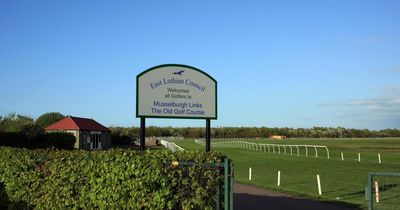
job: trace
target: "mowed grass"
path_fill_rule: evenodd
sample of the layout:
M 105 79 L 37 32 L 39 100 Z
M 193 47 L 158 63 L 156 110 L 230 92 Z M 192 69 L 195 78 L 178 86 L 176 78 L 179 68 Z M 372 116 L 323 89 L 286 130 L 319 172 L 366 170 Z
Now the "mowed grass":
M 329 147 L 330 159 L 327 159 L 325 150 L 321 149 L 318 150 L 318 158 L 315 158 L 315 149 L 309 149 L 309 156 L 305 157 L 305 150 L 300 150 L 300 156 L 297 156 L 297 152 L 294 148 L 291 155 L 288 147 L 285 155 L 281 146 L 281 155 L 276 150 L 275 154 L 271 153 L 240 148 L 230 148 L 218 146 L 212 147 L 212 150 L 218 151 L 225 154 L 234 161 L 235 173 L 235 180 L 239 182 L 246 183 L 266 188 L 289 193 L 297 196 L 329 201 L 354 204 L 366 210 L 368 202 L 365 199 L 365 188 L 368 182 L 368 172 L 395 172 L 400 173 L 400 139 L 359 139 L 355 140 L 345 139 L 325 139 L 321 140 L 309 139 L 291 139 L 287 140 L 248 140 L 246 142 L 276 144 L 292 144 L 323 145 Z M 174 142 L 186 149 L 191 149 L 204 150 L 205 146 L 201 145 L 195 144 L 194 140 L 178 140 Z M 320 175 L 322 187 L 322 194 L 321 197 L 318 193 L 316 174 Z M 382 206 L 395 209 L 400 205 L 400 198 L 399 202 L 380 204 Z M 279 187 L 277 185 L 277 172 L 281 170 L 281 183 Z M 252 180 L 247 179 L 250 166 L 252 169 Z M 378 163 L 378 153 L 382 154 L 381 155 L 382 164 Z M 340 160 L 342 151 L 344 155 L 344 161 Z M 361 157 L 361 162 L 358 162 L 358 152 Z M 385 192 L 380 194 L 384 199 Z M 397 184 L 395 187 L 400 188 Z

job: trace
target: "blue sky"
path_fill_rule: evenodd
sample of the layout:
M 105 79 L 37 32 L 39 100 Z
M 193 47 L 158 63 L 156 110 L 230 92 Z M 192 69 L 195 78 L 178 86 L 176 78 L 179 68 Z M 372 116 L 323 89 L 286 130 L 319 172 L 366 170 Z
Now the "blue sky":
M 241 126 L 302 127 L 323 126 L 377 129 L 400 127 L 400 1 L 337 0 L 267 1 L 109 1 L 14 1 L 0 0 L 0 115 L 14 112 L 29 115 L 35 118 L 46 112 L 55 111 L 76 116 L 93 118 L 108 126 L 139 126 L 139 121 L 135 116 L 135 78 L 137 74 L 153 66 L 168 63 L 186 64 L 201 69 L 214 77 L 218 82 L 218 120 L 212 121 L 212 126 Z M 147 121 L 147 125 L 168 126 L 204 126 L 204 120 L 152 119 Z

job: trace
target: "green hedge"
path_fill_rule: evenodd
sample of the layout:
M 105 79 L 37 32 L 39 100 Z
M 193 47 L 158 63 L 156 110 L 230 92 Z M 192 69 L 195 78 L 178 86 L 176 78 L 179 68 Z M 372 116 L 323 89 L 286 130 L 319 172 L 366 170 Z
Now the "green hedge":
M 23 133 L 21 132 L 0 132 L 0 146 L 18 147 L 23 148 L 23 147 L 27 148 L 29 144 L 27 136 Z
M 132 144 L 134 140 L 129 136 L 127 135 L 123 135 L 119 133 L 117 133 L 111 132 L 111 144 L 114 145 L 128 145 Z
M 31 148 L 38 148 L 43 149 L 47 148 L 66 149 L 70 150 L 73 149 L 76 141 L 76 139 L 74 135 L 70 133 L 60 132 L 57 132 L 53 133 L 47 133 L 36 136 L 33 143 Z
M 28 208 L 47 209 L 211 209 L 215 208 L 215 191 L 217 182 L 222 179 L 214 169 L 206 169 L 199 166 L 187 167 L 179 166 L 175 167 L 167 163 L 171 161 L 191 161 L 199 163 L 210 162 L 219 162 L 225 157 L 221 154 L 212 152 L 208 153 L 190 152 L 172 153 L 168 151 L 146 152 L 142 153 L 133 151 L 115 150 L 89 152 L 85 151 L 25 150 L 10 148 L 0 147 L 0 182 L 4 183 L 9 202 L 26 204 Z
M 9 200 L 7 194 L 5 190 L 4 185 L 1 181 L 0 184 L 0 209 L 6 209 L 9 204 Z
M 48 133 L 36 134 L 33 136 L 29 136 L 28 134 L 21 132 L 0 132 L 0 146 L 4 146 L 21 148 L 38 149 L 52 148 L 61 149 L 69 149 L 67 150 L 73 149 L 75 144 L 76 140 L 73 134 L 64 132 L 58 133 L 57 132 L 53 133 Z

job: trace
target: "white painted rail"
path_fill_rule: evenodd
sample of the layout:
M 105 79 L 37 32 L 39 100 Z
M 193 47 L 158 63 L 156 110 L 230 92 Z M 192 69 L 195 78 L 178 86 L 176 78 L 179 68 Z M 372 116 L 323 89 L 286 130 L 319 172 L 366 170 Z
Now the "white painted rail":
M 270 150 L 270 146 L 272 149 L 273 153 L 275 153 L 275 147 L 276 149 L 277 147 L 279 155 L 281 152 L 281 148 L 283 148 L 283 152 L 284 154 L 288 154 L 287 148 L 290 149 L 290 155 L 293 155 L 293 148 L 296 148 L 298 157 L 300 154 L 300 149 L 298 148 L 305 148 L 306 154 L 307 157 L 308 155 L 308 148 L 314 148 L 315 152 L 315 157 L 318 157 L 318 148 L 325 149 L 326 153 L 326 157 L 329 159 L 330 157 L 329 150 L 326 146 L 318 145 L 295 145 L 277 144 L 259 144 L 259 146 L 264 148 L 263 151 L 266 151 L 266 148 L 268 148 L 268 153 Z
M 179 151 L 183 151 L 184 149 L 181 147 L 172 142 L 166 141 L 167 140 L 162 140 L 160 141 L 163 146 L 165 146 L 165 147 L 173 152 Z
M 318 157 L 318 149 L 322 149 L 326 151 L 326 156 L 329 160 L 330 156 L 330 155 L 328 147 L 320 145 L 299 145 L 277 144 L 266 144 L 254 143 L 243 141 L 221 141 L 217 142 L 211 142 L 211 144 L 215 147 L 219 147 L 242 148 L 247 149 L 264 152 L 269 152 L 281 154 L 288 154 L 293 155 L 293 150 L 296 149 L 297 151 L 297 156 L 300 156 L 300 149 L 303 148 L 305 149 L 305 155 L 308 157 L 309 153 L 308 149 L 314 149 L 315 151 L 315 157 Z M 200 140 L 195 140 L 195 143 L 203 145 L 205 144 L 205 142 Z

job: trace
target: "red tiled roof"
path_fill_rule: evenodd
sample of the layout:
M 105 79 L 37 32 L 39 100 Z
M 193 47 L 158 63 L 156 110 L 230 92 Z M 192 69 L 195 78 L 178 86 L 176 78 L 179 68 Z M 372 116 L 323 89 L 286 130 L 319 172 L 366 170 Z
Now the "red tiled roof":
M 109 132 L 112 131 L 108 128 L 100 124 L 94 120 L 93 119 L 81 118 L 69 116 L 65 118 L 46 127 L 45 130 L 82 130 L 101 131 L 105 131 Z

